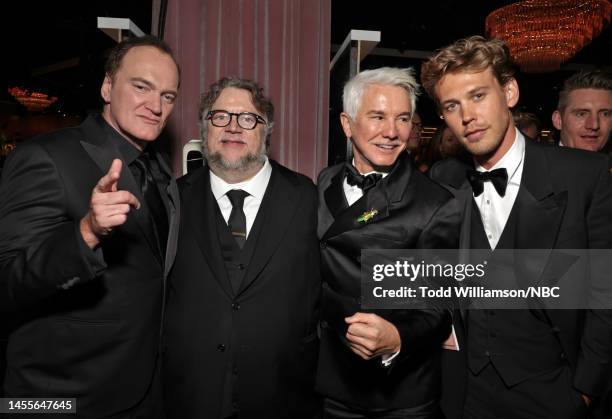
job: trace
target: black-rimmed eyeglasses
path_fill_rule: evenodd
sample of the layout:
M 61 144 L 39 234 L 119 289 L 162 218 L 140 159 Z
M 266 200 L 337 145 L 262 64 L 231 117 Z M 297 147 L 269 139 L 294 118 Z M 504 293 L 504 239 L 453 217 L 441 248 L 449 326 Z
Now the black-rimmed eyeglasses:
M 210 120 L 212 125 L 218 127 L 225 127 L 229 125 L 233 116 L 236 116 L 237 123 L 242 128 L 248 130 L 254 129 L 257 125 L 259 123 L 267 125 L 267 122 L 259 115 L 249 112 L 234 113 L 222 110 L 212 110 L 207 113 L 206 119 Z

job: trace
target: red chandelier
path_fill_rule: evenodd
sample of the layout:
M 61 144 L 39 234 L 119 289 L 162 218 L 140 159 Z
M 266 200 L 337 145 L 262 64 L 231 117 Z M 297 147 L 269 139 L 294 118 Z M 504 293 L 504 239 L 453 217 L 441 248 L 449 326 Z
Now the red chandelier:
M 524 72 L 539 73 L 558 70 L 563 63 L 571 58 L 586 45 L 599 35 L 610 22 L 612 15 L 612 4 L 607 0 L 525 0 L 494 10 L 486 19 L 486 32 L 489 37 L 503 39 L 507 44 L 513 58 Z
M 32 112 L 42 111 L 59 99 L 58 98 L 44 93 L 32 91 L 27 89 L 23 89 L 19 87 L 13 87 L 8 89 L 9 93 L 20 103 Z

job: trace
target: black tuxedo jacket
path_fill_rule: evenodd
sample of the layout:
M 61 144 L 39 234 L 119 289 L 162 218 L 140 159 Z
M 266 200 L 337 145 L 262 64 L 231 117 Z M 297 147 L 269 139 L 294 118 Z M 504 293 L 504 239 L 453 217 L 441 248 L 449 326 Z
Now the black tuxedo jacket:
M 520 188 L 513 209 L 516 213 L 515 247 L 520 249 L 612 249 L 612 182 L 608 157 L 585 151 L 542 145 L 526 139 L 524 164 Z M 537 318 L 549 322 L 550 327 L 557 331 L 558 342 L 572 370 L 574 388 L 587 395 L 599 396 L 612 378 L 612 316 L 610 310 L 544 310 L 540 313 L 532 309 Z M 443 360 L 444 391 L 443 396 L 443 408 L 448 418 L 460 417 L 463 408 L 467 367 L 465 330 L 463 326 L 467 312 L 459 311 L 453 320 L 462 352 L 444 351 Z M 470 167 L 456 160 L 448 159 L 433 166 L 430 172 L 431 178 L 448 187 L 463 205 L 463 220 L 461 230 L 461 248 L 468 249 L 472 247 L 470 242 L 473 192 L 466 178 L 466 172 Z M 544 259 L 530 266 L 515 266 L 525 276 L 536 279 L 547 277 L 552 266 L 547 266 Z M 529 347 L 525 347 L 523 352 L 512 356 L 529 357 Z M 606 273 L 592 272 L 592 276 Z
M 79 221 L 88 211 L 92 189 L 108 170 L 114 158 L 121 158 L 120 152 L 107 136 L 102 117 L 88 117 L 82 125 L 42 136 L 20 145 L 7 161 L 0 186 L 0 311 L 14 324 L 8 339 L 5 393 L 11 396 L 44 397 L 77 397 L 77 416 L 91 418 L 105 417 L 135 406 L 146 394 L 155 371 L 159 345 L 165 279 L 174 258 L 178 228 L 179 197 L 176 183 L 172 181 L 163 196 L 170 211 L 170 230 L 166 256 L 161 254 L 146 204 L 132 175 L 124 163 L 118 187 L 131 192 L 141 201 L 141 208 L 130 212 L 126 223 L 115 230 L 94 253 L 85 245 L 80 234 Z M 170 168 L 159 158 L 160 167 L 170 175 Z
M 399 331 L 402 344 L 400 355 L 395 360 L 391 369 L 383 368 L 380 357 L 366 362 L 352 352 L 344 340 L 347 328 L 344 318 L 361 310 L 361 253 L 361 249 L 452 249 L 457 247 L 460 217 L 456 202 L 448 192 L 413 168 L 408 155 L 401 157 L 392 172 L 371 189 L 359 200 L 349 207 L 344 194 L 343 183 L 345 177 L 343 164 L 332 166 L 321 173 L 318 180 L 319 200 L 319 221 L 318 233 L 321 244 L 323 286 L 321 344 L 317 378 L 317 389 L 326 396 L 350 405 L 368 408 L 407 408 L 437 399 L 439 390 L 439 358 L 441 344 L 450 331 L 450 314 L 437 310 L 378 310 L 374 312 L 394 324 Z M 369 222 L 356 221 L 362 214 L 372 209 L 378 210 L 378 214 Z
M 167 398 L 166 404 L 170 418 L 220 418 L 226 369 L 230 368 L 228 352 L 233 351 L 237 368 L 235 386 L 238 396 L 239 418 L 312 418 L 320 406 L 314 392 L 314 381 L 318 348 L 317 328 L 320 293 L 319 254 L 316 233 L 316 192 L 312 181 L 272 161 L 272 174 L 252 229 L 260 232 L 255 239 L 250 233 L 248 240 L 258 240 L 238 293 L 234 293 L 224 263 L 217 233 L 218 205 L 211 191 L 209 169 L 204 167 L 191 173 L 179 181 L 184 211 L 177 257 L 171 276 L 165 328 L 164 387 Z

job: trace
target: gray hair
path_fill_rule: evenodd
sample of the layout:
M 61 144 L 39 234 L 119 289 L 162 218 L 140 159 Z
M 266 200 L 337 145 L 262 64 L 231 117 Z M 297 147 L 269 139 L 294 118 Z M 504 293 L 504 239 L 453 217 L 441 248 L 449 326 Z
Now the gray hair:
M 420 92 L 419 86 L 414 76 L 414 72 L 413 68 L 382 67 L 375 69 L 362 71 L 347 82 L 344 87 L 343 96 L 343 110 L 353 121 L 361 104 L 362 97 L 366 87 L 373 84 L 397 86 L 403 88 L 408 93 L 411 103 L 411 110 L 413 114 L 416 110 L 416 99 Z

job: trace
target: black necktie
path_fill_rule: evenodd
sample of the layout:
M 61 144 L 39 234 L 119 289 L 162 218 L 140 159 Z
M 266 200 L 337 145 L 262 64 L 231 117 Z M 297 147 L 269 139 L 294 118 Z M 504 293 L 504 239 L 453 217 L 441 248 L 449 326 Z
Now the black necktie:
M 504 167 L 486 172 L 481 172 L 474 170 L 468 170 L 467 177 L 472 187 L 475 196 L 479 196 L 484 190 L 484 182 L 489 181 L 492 183 L 497 192 L 503 198 L 505 195 L 508 179 L 507 171 Z
M 155 228 L 157 233 L 160 247 L 163 255 L 165 255 L 169 226 L 167 212 L 151 170 L 151 158 L 145 149 L 129 166 L 140 188 L 147 207 L 153 219 Z
M 232 205 L 232 210 L 228 222 L 228 226 L 238 245 L 242 249 L 246 241 L 246 217 L 243 208 L 244 200 L 249 194 L 241 189 L 228 191 L 226 194 Z
M 365 194 L 367 190 L 375 186 L 378 181 L 382 179 L 382 175 L 378 173 L 372 173 L 365 176 L 360 174 L 352 164 L 347 163 L 346 168 L 347 183 L 352 186 L 357 186 L 362 189 L 363 193 Z

